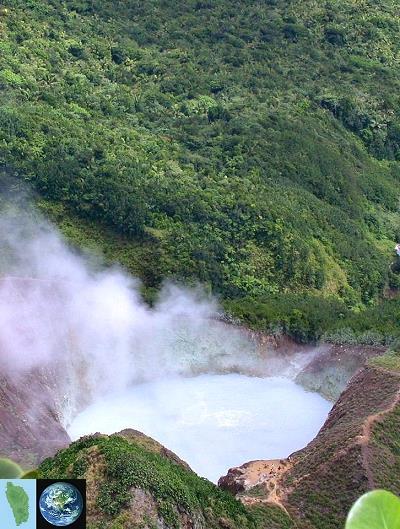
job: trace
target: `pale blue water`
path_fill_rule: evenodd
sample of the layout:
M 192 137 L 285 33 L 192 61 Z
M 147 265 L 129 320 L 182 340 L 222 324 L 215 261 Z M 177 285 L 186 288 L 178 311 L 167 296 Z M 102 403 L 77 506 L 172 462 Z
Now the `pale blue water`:
M 333 405 L 316 393 L 309 392 L 289 379 L 280 377 L 258 378 L 235 374 L 221 375 L 204 375 L 191 378 L 172 378 L 136 385 L 124 393 L 110 395 L 96 402 L 76 417 L 68 430 L 73 439 L 95 432 L 112 433 L 128 428 L 136 429 L 152 437 L 174 452 L 185 461 L 199 474 L 215 482 L 231 467 L 241 465 L 249 460 L 283 458 L 303 447 L 315 437 Z

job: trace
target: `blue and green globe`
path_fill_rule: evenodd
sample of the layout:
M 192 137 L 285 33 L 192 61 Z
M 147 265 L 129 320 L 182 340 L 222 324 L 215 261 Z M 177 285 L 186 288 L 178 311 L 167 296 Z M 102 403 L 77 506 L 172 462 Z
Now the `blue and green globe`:
M 68 526 L 75 522 L 81 516 L 83 509 L 83 499 L 79 490 L 72 484 L 64 482 L 57 482 L 48 486 L 42 493 L 39 500 L 39 506 L 40 512 L 46 521 L 55 526 Z

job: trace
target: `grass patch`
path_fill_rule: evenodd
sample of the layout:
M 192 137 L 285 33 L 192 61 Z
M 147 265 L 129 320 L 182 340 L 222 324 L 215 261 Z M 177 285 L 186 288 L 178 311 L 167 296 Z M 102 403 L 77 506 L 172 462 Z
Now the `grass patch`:
M 386 354 L 381 356 L 375 357 L 369 360 L 369 365 L 385 369 L 389 371 L 400 372 L 400 353 L 392 353 L 390 354 Z
M 179 528 L 182 521 L 182 513 L 194 519 L 199 519 L 202 527 L 220 529 L 222 519 L 234 529 L 259 529 L 261 519 L 266 523 L 271 522 L 271 527 L 290 527 L 285 516 L 275 509 L 249 510 L 232 496 L 205 479 L 200 477 L 183 466 L 174 462 L 157 452 L 157 448 L 151 449 L 140 443 L 117 436 L 103 437 L 90 436 L 71 444 L 69 448 L 61 451 L 53 458 L 46 459 L 38 469 L 39 477 L 75 478 L 84 477 L 90 467 L 91 447 L 96 446 L 105 461 L 104 477 L 98 485 L 98 494 L 96 500 L 98 516 L 103 519 L 107 527 L 118 525 L 132 498 L 131 493 L 132 489 L 142 489 L 151 495 L 160 518 L 171 528 Z

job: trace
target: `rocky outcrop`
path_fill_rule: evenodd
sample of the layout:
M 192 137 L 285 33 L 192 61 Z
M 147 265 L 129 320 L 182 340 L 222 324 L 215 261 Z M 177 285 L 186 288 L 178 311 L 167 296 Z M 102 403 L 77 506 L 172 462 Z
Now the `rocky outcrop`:
M 231 492 L 247 506 L 251 506 L 259 504 L 273 504 L 289 514 L 281 500 L 279 484 L 281 476 L 288 471 L 292 464 L 290 458 L 287 459 L 273 460 L 259 460 L 246 463 L 240 467 L 232 468 L 228 471 L 227 475 L 220 478 L 218 482 L 218 486 Z
M 315 439 L 305 448 L 293 454 L 286 460 L 277 462 L 263 461 L 252 462 L 237 469 L 232 469 L 219 482 L 220 486 L 235 493 L 245 503 L 274 503 L 284 508 L 296 521 L 301 528 L 319 528 L 323 519 L 323 528 L 341 528 L 350 506 L 361 494 L 373 488 L 386 488 L 400 495 L 400 459 L 399 442 L 400 420 L 400 373 L 378 367 L 367 366 L 356 375 L 331 411 L 325 424 Z
M 288 376 L 307 389 L 318 393 L 334 403 L 345 389 L 350 378 L 371 358 L 386 353 L 387 347 L 383 346 L 361 345 L 344 345 L 329 343 L 322 343 L 318 345 L 309 345 L 296 343 L 292 338 L 282 335 L 273 336 L 243 328 L 243 331 L 255 345 L 257 353 L 265 362 L 256 374 L 260 376 Z
M 42 463 L 38 470 L 38 477 L 63 479 L 72 478 L 85 478 L 87 486 L 87 520 L 89 528 L 120 529 L 260 529 L 264 528 L 277 529 L 283 526 L 282 519 L 272 508 L 267 506 L 254 512 L 205 479 L 198 476 L 181 460 L 174 454 L 152 439 L 134 430 L 126 430 L 111 436 L 98 434 L 82 438 Z M 263 521 L 257 524 L 256 516 Z
M 319 351 L 305 367 L 300 371 L 295 380 L 304 387 L 308 389 L 319 393 L 329 400 L 336 401 L 345 389 L 349 380 L 359 369 L 363 367 L 367 360 L 378 355 L 384 354 L 387 348 L 383 346 L 371 346 L 324 344 L 319 347 Z

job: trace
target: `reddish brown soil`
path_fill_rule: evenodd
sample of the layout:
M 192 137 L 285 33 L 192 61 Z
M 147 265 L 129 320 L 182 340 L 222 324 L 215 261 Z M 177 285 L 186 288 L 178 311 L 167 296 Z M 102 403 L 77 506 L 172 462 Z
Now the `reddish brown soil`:
M 53 455 L 61 448 L 66 447 L 70 442 L 68 435 L 60 423 L 56 408 L 55 397 L 57 390 L 50 374 L 37 371 L 20 377 L 14 375 L 0 376 L 0 457 L 8 457 L 20 463 L 25 469 L 33 468 L 46 457 Z
M 366 367 L 353 377 L 348 387 L 331 411 L 327 420 L 318 435 L 307 447 L 293 454 L 285 461 L 274 462 L 266 461 L 253 462 L 231 470 L 219 482 L 220 486 L 233 492 L 246 504 L 271 502 L 283 507 L 298 521 L 299 527 L 308 529 L 321 526 L 319 520 L 324 519 L 324 527 L 331 529 L 343 526 L 345 516 L 353 502 L 363 493 L 377 487 L 385 487 L 400 495 L 399 479 L 385 480 L 386 462 L 390 460 L 392 468 L 398 468 L 400 463 L 397 423 L 392 416 L 400 417 L 400 373 L 373 367 Z M 384 436 L 380 433 L 385 443 L 378 446 L 375 437 L 378 426 L 383 427 L 386 418 L 390 418 Z

